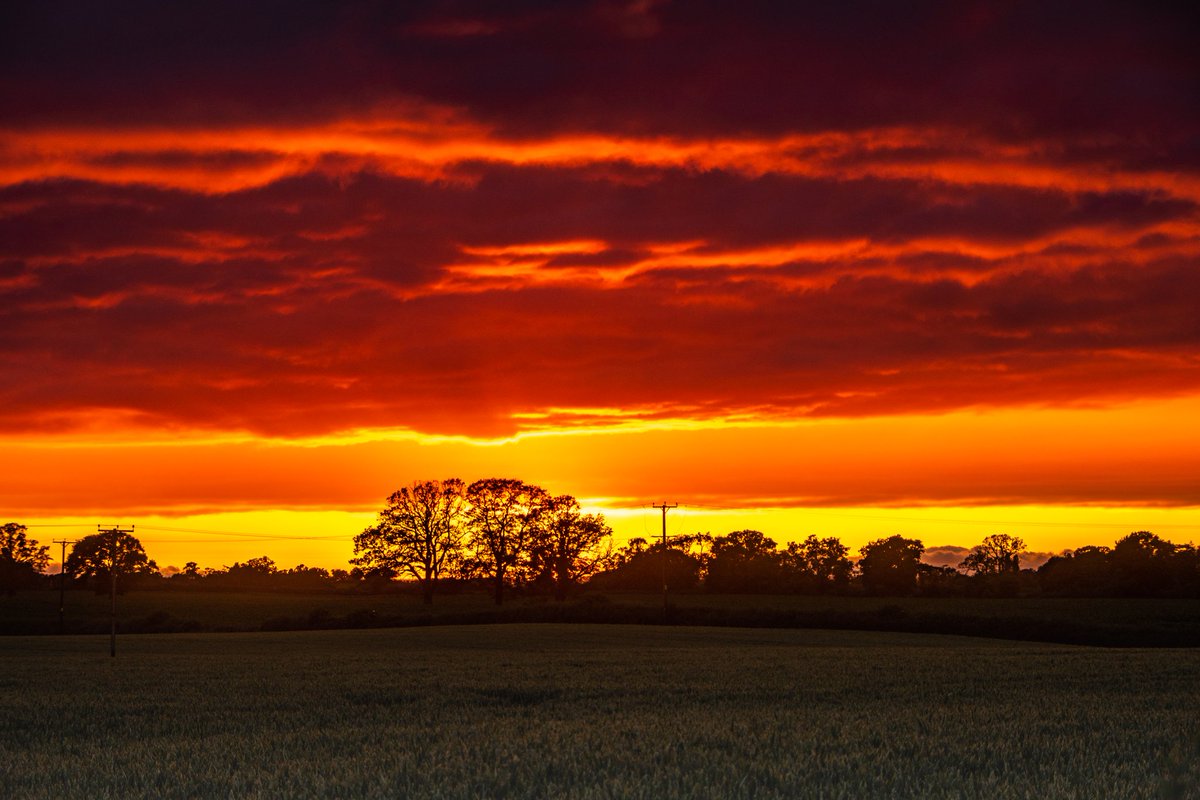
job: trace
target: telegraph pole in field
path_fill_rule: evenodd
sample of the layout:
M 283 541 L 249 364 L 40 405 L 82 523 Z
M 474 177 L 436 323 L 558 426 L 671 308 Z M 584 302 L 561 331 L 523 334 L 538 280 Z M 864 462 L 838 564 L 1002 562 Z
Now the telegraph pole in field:
M 666 520 L 668 508 L 669 509 L 678 507 L 678 503 L 670 503 L 663 502 L 651 507 L 661 509 L 662 515 L 662 570 L 664 625 L 669 621 L 668 587 L 667 580 L 667 525 Z
M 65 563 L 65 549 L 68 544 L 76 544 L 78 540 L 53 540 L 53 542 L 61 544 L 60 573 L 60 584 L 59 631 L 60 635 L 65 633 L 65 582 L 66 578 Z
M 110 657 L 116 658 L 116 637 L 117 617 L 116 613 L 117 579 L 119 570 L 118 555 L 118 535 L 123 534 L 132 534 L 134 530 L 134 525 L 127 529 L 123 529 L 118 526 L 107 528 L 99 524 L 97 528 L 101 533 L 109 534 L 111 612 L 110 623 Z

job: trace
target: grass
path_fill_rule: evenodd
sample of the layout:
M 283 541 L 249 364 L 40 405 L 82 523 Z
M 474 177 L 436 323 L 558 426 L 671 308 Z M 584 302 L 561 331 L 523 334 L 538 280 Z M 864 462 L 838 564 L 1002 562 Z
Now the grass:
M 495 625 L 258 634 L 185 634 L 126 637 L 112 661 L 104 637 L 6 637 L 0 640 L 0 794 L 8 798 L 405 797 L 440 798 L 907 798 L 1146 798 L 1198 796 L 1197 723 L 1200 652 L 1192 650 L 1115 650 L 886 633 L 571 625 Z
M 947 633 L 1036 641 L 1127 646 L 1200 646 L 1200 601 L 1194 599 L 1076 598 L 898 598 L 672 594 L 673 621 L 680 624 L 796 628 L 830 628 Z M 411 593 L 384 594 L 170 591 L 133 591 L 118 599 L 122 630 L 136 632 L 271 630 L 495 622 L 661 622 L 661 596 L 652 594 L 585 595 L 562 605 L 544 598 L 514 599 L 498 611 L 484 592 L 439 595 L 434 606 L 426 607 Z M 58 631 L 58 592 L 40 591 L 0 599 L 0 634 L 51 633 Z M 86 591 L 67 592 L 68 632 L 104 632 L 109 628 L 109 598 Z

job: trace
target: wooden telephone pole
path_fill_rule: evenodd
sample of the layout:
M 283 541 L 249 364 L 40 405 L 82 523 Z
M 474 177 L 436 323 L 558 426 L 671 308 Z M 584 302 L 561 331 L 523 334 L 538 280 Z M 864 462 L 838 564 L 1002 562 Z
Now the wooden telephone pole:
M 134 525 L 127 529 L 123 529 L 118 526 L 106 528 L 101 525 L 96 526 L 100 532 L 109 535 L 111 611 L 110 622 L 110 657 L 116 658 L 116 637 L 117 617 L 116 613 L 117 581 L 119 572 L 118 549 L 118 535 L 123 534 L 132 534 L 134 530 Z
M 667 562 L 668 558 L 667 545 L 667 527 L 666 518 L 668 509 L 677 508 L 679 503 L 669 503 L 663 502 L 651 507 L 661 509 L 662 515 L 662 566 L 663 600 L 664 624 L 669 622 L 668 584 L 667 579 Z
M 61 545 L 60 569 L 60 584 L 59 631 L 60 635 L 65 633 L 65 582 L 66 578 L 65 559 L 65 549 L 68 544 L 76 544 L 78 540 L 53 540 L 53 543 L 57 543 Z

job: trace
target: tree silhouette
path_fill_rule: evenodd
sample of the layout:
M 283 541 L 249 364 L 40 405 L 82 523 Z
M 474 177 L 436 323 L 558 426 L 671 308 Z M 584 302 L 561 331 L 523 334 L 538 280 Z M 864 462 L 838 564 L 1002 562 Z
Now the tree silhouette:
M 1187 549 L 1164 540 L 1151 532 L 1142 530 L 1133 532 L 1117 541 L 1108 555 L 1109 564 L 1112 570 L 1113 588 L 1118 595 L 1155 595 L 1175 593 L 1178 581 L 1175 568 L 1176 554 Z
M 1005 534 L 993 534 L 984 538 L 983 542 L 972 549 L 958 567 L 977 576 L 996 575 L 1019 572 L 1019 557 L 1025 548 L 1025 543 L 1020 538 Z
M 221 569 L 212 571 L 205 579 L 212 584 L 231 589 L 264 590 L 271 588 L 279 571 L 275 561 L 268 556 L 262 556 L 251 558 L 244 562 L 236 562 Z
M 460 479 L 418 481 L 391 494 L 374 527 L 368 528 L 354 538 L 355 558 L 350 562 L 371 570 L 388 570 L 396 574 L 409 574 L 419 582 L 424 604 L 432 604 L 436 583 L 441 576 L 461 561 L 465 532 L 466 508 L 465 487 Z
M 872 594 L 911 594 L 916 590 L 919 560 L 924 550 L 922 541 L 895 536 L 870 542 L 861 549 L 862 557 L 858 564 L 866 587 Z
M 118 590 L 123 592 L 127 584 L 120 581 L 128 577 L 145 576 L 157 574 L 157 564 L 148 558 L 140 541 L 131 534 L 123 532 L 103 532 L 84 537 L 74 545 L 65 565 L 66 572 L 72 576 L 91 580 L 98 594 L 109 591 L 114 570 L 118 579 Z
M 780 577 L 780 561 L 775 542 L 757 530 L 742 530 L 714 538 L 707 566 L 706 589 L 718 592 L 756 592 L 777 590 Z
M 0 590 L 11 597 L 19 588 L 33 584 L 49 562 L 48 547 L 38 545 L 36 540 L 28 539 L 26 535 L 27 527 L 19 523 L 9 522 L 0 527 Z
M 965 575 L 957 569 L 947 566 L 938 566 L 919 562 L 917 566 L 918 571 L 917 578 L 919 589 L 922 596 L 951 596 L 968 594 L 967 588 L 972 579 Z
M 853 571 L 853 564 L 848 557 L 849 548 L 835 537 L 819 538 L 810 534 L 803 542 L 791 542 L 782 556 L 782 562 L 791 579 L 802 588 L 810 587 L 819 592 L 825 592 L 848 584 Z
M 516 479 L 491 478 L 474 482 L 467 489 L 469 543 L 473 552 L 468 568 L 493 581 L 495 604 L 502 605 L 505 585 L 507 581 L 522 582 L 529 577 L 531 546 L 550 498 L 543 489 Z
M 1042 590 L 1050 595 L 1097 596 L 1111 594 L 1113 590 L 1113 571 L 1109 560 L 1110 548 L 1087 545 L 1051 558 L 1039 568 L 1037 573 Z
M 227 572 L 232 575 L 249 574 L 255 576 L 269 576 L 279 571 L 276 562 L 268 556 L 264 555 L 249 559 L 245 562 L 236 562 L 231 566 L 227 567 Z
M 614 555 L 612 568 L 593 577 L 587 585 L 603 590 L 621 590 L 662 591 L 665 570 L 667 583 L 674 590 L 693 590 L 699 585 L 703 564 L 702 558 L 689 552 L 686 548 L 694 544 L 704 544 L 712 539 L 705 534 L 698 534 L 694 536 L 678 537 L 664 550 L 660 540 L 649 543 L 644 537 L 634 537 Z
M 535 532 L 531 548 L 531 565 L 536 581 L 552 584 L 555 599 L 562 601 L 570 588 L 607 567 L 612 558 L 611 541 L 612 531 L 600 514 L 583 514 L 576 499 L 568 495 L 548 499 Z
M 1113 547 L 1084 546 L 1050 559 L 1036 572 L 1043 592 L 1053 595 L 1094 596 L 1200 596 L 1200 554 L 1194 546 L 1173 544 L 1148 531 L 1136 531 L 1116 541 Z

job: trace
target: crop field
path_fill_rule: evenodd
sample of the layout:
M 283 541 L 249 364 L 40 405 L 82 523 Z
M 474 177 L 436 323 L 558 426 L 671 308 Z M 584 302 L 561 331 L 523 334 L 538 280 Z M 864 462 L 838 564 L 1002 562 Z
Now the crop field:
M 225 797 L 518 798 L 962 798 L 1200 797 L 1200 651 L 1187 649 L 1107 649 L 872 632 L 540 624 L 266 633 L 125 636 L 115 661 L 107 656 L 107 637 L 0 637 L 0 795 L 9 798 Z

